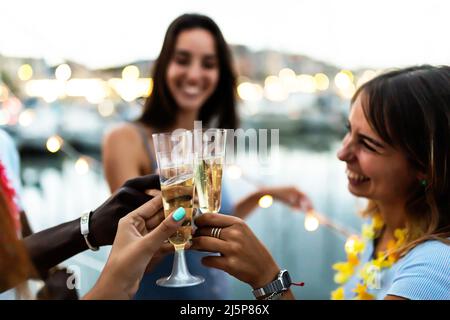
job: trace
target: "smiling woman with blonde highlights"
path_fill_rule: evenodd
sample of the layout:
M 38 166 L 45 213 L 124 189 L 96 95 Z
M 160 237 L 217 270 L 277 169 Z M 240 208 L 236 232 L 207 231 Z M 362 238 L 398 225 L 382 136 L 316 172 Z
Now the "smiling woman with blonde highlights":
M 390 71 L 375 78 L 361 86 L 354 95 L 347 125 L 348 130 L 337 157 L 347 165 L 348 187 L 352 195 L 369 199 L 368 206 L 364 212 L 368 220 L 364 223 L 361 237 L 352 237 L 345 245 L 348 261 L 336 263 L 333 267 L 337 272 L 334 279 L 340 286 L 330 296 L 335 299 L 450 299 L 450 171 L 450 66 L 435 67 L 426 65 Z M 243 222 L 219 215 L 201 217 L 195 221 L 199 228 L 192 248 L 222 253 L 220 257 L 208 257 L 203 262 L 209 266 L 223 269 L 239 279 L 248 283 L 255 289 L 263 287 L 275 279 L 280 269 L 264 247 Z M 212 228 L 221 227 L 220 239 L 208 237 Z M 281 298 L 288 299 L 293 298 L 291 290 L 281 290 Z M 258 255 L 250 254 L 259 251 Z

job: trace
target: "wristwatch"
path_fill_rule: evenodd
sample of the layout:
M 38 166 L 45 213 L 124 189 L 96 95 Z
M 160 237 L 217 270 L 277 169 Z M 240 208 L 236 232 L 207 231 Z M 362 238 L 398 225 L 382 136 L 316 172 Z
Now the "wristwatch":
M 261 288 L 253 290 L 253 293 L 256 298 L 266 297 L 266 295 L 269 299 L 272 297 L 280 297 L 281 293 L 288 290 L 292 283 L 291 278 L 287 270 L 281 270 L 278 274 L 276 279 L 265 286 Z
M 86 244 L 90 250 L 94 251 L 98 251 L 100 247 L 96 247 L 91 244 L 88 239 L 89 229 L 89 225 L 90 213 L 92 212 L 85 212 L 87 213 L 83 213 L 80 219 L 80 229 L 81 233 L 83 236 L 86 243 Z

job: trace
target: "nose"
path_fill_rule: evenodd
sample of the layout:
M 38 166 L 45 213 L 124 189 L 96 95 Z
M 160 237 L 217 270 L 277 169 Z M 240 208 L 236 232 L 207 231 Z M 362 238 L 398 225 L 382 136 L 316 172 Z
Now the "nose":
M 355 159 L 354 148 L 354 144 L 352 140 L 351 134 L 347 134 L 343 139 L 341 148 L 338 150 L 337 155 L 338 159 L 345 162 L 349 162 Z
M 200 64 L 195 62 L 190 64 L 188 69 L 187 72 L 187 79 L 194 82 L 199 80 L 201 78 L 202 72 L 202 68 Z

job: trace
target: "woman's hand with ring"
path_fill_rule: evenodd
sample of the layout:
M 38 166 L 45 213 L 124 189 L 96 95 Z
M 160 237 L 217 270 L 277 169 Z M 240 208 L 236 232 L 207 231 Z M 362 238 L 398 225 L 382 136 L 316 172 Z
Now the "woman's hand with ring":
M 221 256 L 209 256 L 203 258 L 202 263 L 206 266 L 221 269 L 240 280 L 247 283 L 255 289 L 261 287 L 274 280 L 280 269 L 267 249 L 254 234 L 243 220 L 233 216 L 209 213 L 198 217 L 195 222 L 198 228 L 195 232 L 191 249 L 196 249 L 202 251 L 215 252 L 219 252 Z

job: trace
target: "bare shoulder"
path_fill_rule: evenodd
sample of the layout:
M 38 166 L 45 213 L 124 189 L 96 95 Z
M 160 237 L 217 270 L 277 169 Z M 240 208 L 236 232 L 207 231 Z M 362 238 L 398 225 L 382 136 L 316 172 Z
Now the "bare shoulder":
M 115 126 L 108 130 L 104 136 L 102 146 L 103 151 L 104 155 L 113 154 L 119 153 L 123 155 L 127 154 L 128 156 L 139 157 L 141 150 L 142 139 L 133 124 L 127 123 L 122 123 Z
M 104 137 L 105 142 L 106 141 L 110 140 L 127 141 L 129 142 L 131 138 L 134 141 L 138 141 L 140 137 L 138 132 L 134 125 L 130 123 L 121 123 L 114 126 L 107 131 Z

